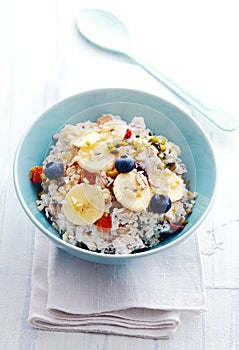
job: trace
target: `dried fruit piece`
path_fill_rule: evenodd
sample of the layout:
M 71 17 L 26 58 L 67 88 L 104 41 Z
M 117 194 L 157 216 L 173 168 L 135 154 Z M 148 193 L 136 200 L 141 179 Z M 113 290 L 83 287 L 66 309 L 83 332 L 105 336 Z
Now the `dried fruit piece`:
M 103 114 L 102 116 L 97 119 L 97 123 L 98 125 L 103 124 L 113 119 L 112 115 L 108 114 Z
M 99 219 L 98 219 L 96 224 L 97 228 L 98 231 L 101 232 L 105 233 L 109 233 L 112 226 L 112 219 L 110 215 L 105 215 L 105 214 Z
M 132 136 L 132 132 L 131 129 L 127 128 L 124 138 L 130 138 Z
M 34 166 L 30 171 L 30 172 L 29 176 L 31 181 L 34 183 L 38 183 L 42 182 L 43 168 L 42 166 Z
M 111 176 L 109 177 L 114 178 L 120 173 L 117 171 L 118 170 L 114 168 L 114 169 L 107 171 L 107 176 Z

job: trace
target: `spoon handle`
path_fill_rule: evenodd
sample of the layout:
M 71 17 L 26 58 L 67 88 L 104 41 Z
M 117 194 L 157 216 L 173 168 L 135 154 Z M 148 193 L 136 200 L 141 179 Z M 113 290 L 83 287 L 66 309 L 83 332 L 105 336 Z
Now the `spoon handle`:
M 214 124 L 224 131 L 234 131 L 237 127 L 237 121 L 227 112 L 218 106 L 214 104 L 207 104 L 189 92 L 185 89 L 174 82 L 163 74 L 157 69 L 147 62 L 138 57 L 133 59 L 140 65 L 153 76 L 159 80 L 171 90 L 179 96 L 185 101 L 189 103 L 196 111 L 200 113 Z

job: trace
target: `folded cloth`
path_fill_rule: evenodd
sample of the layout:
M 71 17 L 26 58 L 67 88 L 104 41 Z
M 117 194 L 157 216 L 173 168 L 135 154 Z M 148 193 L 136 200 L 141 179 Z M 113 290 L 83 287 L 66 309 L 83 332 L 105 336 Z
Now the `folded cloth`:
M 176 329 L 180 322 L 179 311 L 199 311 L 205 309 L 205 298 L 204 287 L 197 235 L 193 235 L 179 245 L 164 251 L 156 255 L 128 265 L 106 265 L 89 262 L 70 255 L 57 247 L 38 231 L 35 240 L 31 298 L 29 314 L 29 322 L 36 328 L 48 330 L 72 332 L 89 332 L 132 336 L 146 338 L 161 339 L 169 337 Z
M 186 311 L 195 313 L 205 309 L 205 290 L 197 234 L 193 235 L 179 245 L 137 262 L 127 265 L 103 265 L 85 261 L 66 253 L 48 241 L 46 237 L 37 231 L 35 238 L 31 296 L 29 314 L 29 322 L 36 328 L 48 330 L 71 332 L 89 332 L 132 336 L 146 338 L 161 339 L 169 337 L 176 329 L 180 322 L 180 313 Z M 90 66 L 95 68 L 87 84 L 87 74 L 84 69 L 68 62 L 61 71 L 60 84 L 57 84 L 58 93 L 55 85 L 49 84 L 47 99 L 48 104 L 57 97 L 63 97 L 80 91 L 94 88 L 117 87 L 138 88 L 143 85 L 146 91 L 158 87 L 162 97 L 164 89 L 138 67 L 131 65 L 121 64 L 121 70 L 115 63 L 107 64 L 107 77 L 104 69 L 99 70 L 97 65 L 92 62 Z M 126 76 L 129 83 L 124 86 Z

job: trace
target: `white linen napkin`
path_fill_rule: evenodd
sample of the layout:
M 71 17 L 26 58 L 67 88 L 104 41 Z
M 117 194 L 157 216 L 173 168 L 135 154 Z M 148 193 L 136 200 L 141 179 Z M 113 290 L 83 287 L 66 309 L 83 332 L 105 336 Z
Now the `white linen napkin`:
M 71 332 L 89 332 L 133 336 L 137 337 L 159 339 L 168 338 L 180 323 L 180 313 L 186 311 L 193 313 L 205 310 L 205 291 L 200 254 L 197 235 L 194 234 L 181 244 L 139 262 L 127 265 L 105 265 L 88 262 L 68 254 L 53 245 L 47 238 L 37 231 L 35 241 L 32 280 L 32 287 L 29 314 L 29 321 L 34 327 L 47 330 Z M 83 90 L 108 87 L 117 87 L 136 88 L 155 93 L 157 86 L 161 96 L 166 93 L 169 100 L 173 99 L 173 95 L 138 67 L 131 65 L 111 62 L 99 69 L 97 65 L 90 75 L 85 72 L 84 66 L 75 65 L 71 62 L 63 65 L 57 93 L 55 84 L 49 84 L 47 103 L 51 102 L 54 97 L 64 97 Z M 85 67 L 89 64 L 87 60 Z
M 58 248 L 38 231 L 35 240 L 31 298 L 29 314 L 29 322 L 36 328 L 48 330 L 71 332 L 88 332 L 123 335 L 147 338 L 159 339 L 168 338 L 176 329 L 180 321 L 180 312 L 185 311 L 195 312 L 205 309 L 205 298 L 204 287 L 197 235 L 195 234 L 179 245 L 136 263 L 125 265 L 105 265 L 88 262 L 68 254 Z

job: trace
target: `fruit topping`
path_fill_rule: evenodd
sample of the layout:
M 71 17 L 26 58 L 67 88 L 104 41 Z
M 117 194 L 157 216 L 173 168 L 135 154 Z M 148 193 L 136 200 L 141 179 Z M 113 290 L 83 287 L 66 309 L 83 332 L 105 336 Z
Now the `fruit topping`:
M 116 178 L 114 182 L 113 191 L 116 198 L 119 203 L 126 208 L 131 210 L 135 212 L 140 212 L 147 209 L 150 200 L 151 194 L 147 179 L 143 174 L 135 171 L 131 172 L 119 174 Z
M 85 136 L 81 136 L 80 138 L 75 140 L 73 143 L 74 146 L 84 149 L 93 148 L 98 145 L 96 144 L 101 141 L 101 137 L 100 133 L 99 133 L 95 131 L 89 131 Z
M 111 154 L 106 144 L 102 142 L 99 142 L 95 144 L 86 148 L 80 148 L 77 155 L 73 158 L 73 162 L 77 162 L 80 166 L 82 168 L 90 172 L 94 173 L 98 173 L 102 170 L 106 171 L 112 168 L 114 164 L 115 156 Z
M 96 224 L 98 232 L 109 233 L 111 229 L 112 225 L 112 219 L 110 215 L 106 215 L 104 214 L 101 218 L 97 220 Z
M 159 214 L 163 214 L 167 212 L 171 207 L 171 202 L 170 198 L 166 195 L 158 194 L 156 194 L 152 196 L 152 197 L 149 204 L 149 207 L 151 211 Z
M 116 168 L 112 169 L 108 171 L 107 172 L 106 174 L 108 174 L 106 175 L 112 178 L 114 178 L 119 174 L 117 170 L 115 169 Z
M 63 176 L 64 176 L 64 167 L 63 163 L 56 161 L 52 161 L 48 163 L 47 163 L 44 169 L 44 173 L 47 178 L 50 179 L 57 179 Z
M 127 128 L 124 138 L 130 138 L 132 136 L 132 132 L 131 129 Z
M 42 166 L 34 166 L 30 171 L 30 172 L 29 176 L 31 181 L 34 183 L 38 183 L 42 182 L 43 168 Z
M 95 184 L 96 184 L 97 173 L 90 172 L 83 168 L 81 170 L 81 180 L 82 182 L 86 182 L 92 185 Z
M 133 170 L 135 166 L 135 161 L 131 158 L 126 155 L 123 155 L 118 158 L 117 158 L 115 162 L 115 166 L 116 170 L 120 173 L 127 173 Z
M 159 187 L 154 189 L 156 193 L 161 194 L 167 194 L 168 196 L 171 200 L 173 202 L 180 200 L 183 196 L 185 192 L 185 185 L 182 178 L 174 173 L 174 172 L 167 168 L 160 172 L 160 176 L 159 177 L 160 183 Z
M 68 220 L 73 223 L 77 225 L 86 225 L 95 223 L 99 219 L 101 218 L 104 213 L 105 209 L 105 202 L 103 193 L 100 187 L 96 185 L 92 185 L 84 183 L 81 183 L 71 188 L 67 195 L 62 208 L 65 215 Z
M 98 125 L 103 124 L 113 119 L 112 115 L 108 114 L 103 114 L 102 116 L 97 119 L 97 123 Z

